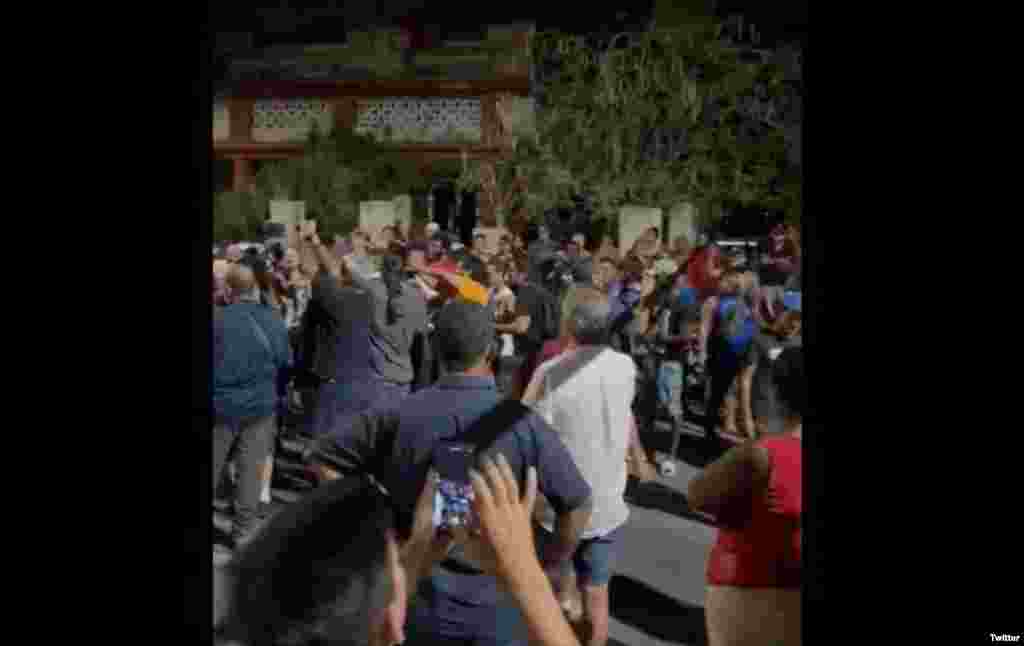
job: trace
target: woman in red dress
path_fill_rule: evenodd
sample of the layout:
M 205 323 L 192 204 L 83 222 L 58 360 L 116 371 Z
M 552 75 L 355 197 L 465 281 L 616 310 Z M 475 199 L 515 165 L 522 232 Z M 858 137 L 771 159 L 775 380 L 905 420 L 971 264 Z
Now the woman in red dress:
M 707 570 L 706 620 L 710 646 L 800 645 L 802 560 L 801 553 L 802 479 L 802 418 L 806 410 L 806 382 L 801 348 L 788 348 L 773 361 L 772 372 L 784 418 L 783 432 L 732 449 L 705 469 L 688 487 L 688 501 L 691 508 L 713 514 L 719 522 L 718 538 L 709 555 Z

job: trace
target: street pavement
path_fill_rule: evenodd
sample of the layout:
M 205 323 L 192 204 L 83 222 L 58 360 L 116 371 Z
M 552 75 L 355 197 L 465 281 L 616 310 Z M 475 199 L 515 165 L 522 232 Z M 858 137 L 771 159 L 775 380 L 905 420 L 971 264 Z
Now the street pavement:
M 688 484 L 712 458 L 701 444 L 699 428 L 687 423 L 678 449 L 677 474 L 642 485 L 631 481 L 627 493 L 631 515 L 622 535 L 622 550 L 616 573 L 610 585 L 611 616 L 609 646 L 652 646 L 668 644 L 699 646 L 706 644 L 704 612 L 704 576 L 706 557 L 714 539 L 714 529 L 711 519 L 687 509 L 685 493 Z M 275 506 L 283 505 L 300 497 L 301 486 L 286 475 L 296 464 L 282 456 L 274 490 Z M 225 584 L 223 570 L 228 555 L 214 550 L 214 621 L 223 610 Z M 666 424 L 658 423 L 655 429 L 642 432 L 641 439 L 647 448 L 667 452 L 671 446 L 671 435 Z M 214 511 L 215 531 L 227 532 L 231 521 L 220 511 Z

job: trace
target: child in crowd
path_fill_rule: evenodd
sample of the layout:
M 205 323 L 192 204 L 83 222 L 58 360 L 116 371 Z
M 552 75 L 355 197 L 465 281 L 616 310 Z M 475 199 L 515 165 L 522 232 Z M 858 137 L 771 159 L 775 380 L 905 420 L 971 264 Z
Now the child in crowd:
M 689 302 L 680 291 L 674 301 L 661 313 L 658 323 L 658 341 L 664 348 L 664 357 L 660 364 L 657 382 L 658 404 L 668 410 L 673 419 L 681 421 L 684 417 L 686 410 L 685 396 L 686 368 L 689 364 L 689 357 L 697 350 L 700 336 L 702 311 L 700 305 Z

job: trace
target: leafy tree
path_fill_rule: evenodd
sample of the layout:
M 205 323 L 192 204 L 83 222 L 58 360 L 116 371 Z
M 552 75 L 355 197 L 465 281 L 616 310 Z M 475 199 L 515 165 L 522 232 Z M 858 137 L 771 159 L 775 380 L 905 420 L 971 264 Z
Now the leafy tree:
M 784 69 L 778 65 L 748 58 L 722 38 L 723 24 L 700 9 L 658 1 L 652 30 L 587 38 L 560 32 L 542 32 L 534 39 L 533 54 L 537 72 L 537 127 L 539 146 L 553 165 L 569 173 L 557 185 L 590 193 L 598 213 L 609 215 L 627 201 L 669 208 L 684 201 L 696 204 L 705 219 L 726 203 L 755 204 L 784 209 L 798 219 L 800 202 L 800 175 L 787 161 L 785 131 L 764 117 L 762 109 L 787 92 Z M 550 198 L 550 183 L 539 191 Z
M 260 207 L 261 202 L 258 196 L 242 192 L 225 191 L 215 194 L 213 208 L 213 239 L 220 242 L 229 241 L 252 240 L 258 236 L 263 219 L 264 212 Z
M 308 218 L 316 218 L 321 234 L 347 234 L 358 226 L 358 206 L 361 201 L 383 199 L 425 188 L 426 184 L 414 163 L 382 148 L 370 137 L 339 129 L 325 135 L 315 127 L 311 131 L 301 157 L 268 164 L 256 175 L 256 191 L 264 201 L 274 199 L 305 201 Z

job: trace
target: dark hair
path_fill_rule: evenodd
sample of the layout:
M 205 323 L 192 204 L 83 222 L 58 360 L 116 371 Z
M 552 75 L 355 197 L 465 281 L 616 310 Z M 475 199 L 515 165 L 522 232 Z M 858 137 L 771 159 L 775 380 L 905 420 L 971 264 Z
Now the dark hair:
M 394 530 L 401 537 L 408 536 L 409 526 L 401 525 L 390 498 L 366 478 L 345 478 L 322 486 L 277 514 L 227 568 L 233 591 L 224 626 L 224 637 L 253 646 L 301 645 L 324 642 L 364 646 L 371 643 L 371 617 L 389 604 L 393 591 L 387 569 L 387 532 Z
M 539 226 L 534 223 L 529 223 L 524 233 L 523 238 L 524 243 L 528 245 L 533 242 L 539 239 L 540 235 L 539 230 Z
M 445 370 L 450 373 L 459 373 L 464 372 L 473 368 L 479 364 L 482 358 L 486 355 L 493 357 L 498 347 L 498 343 L 496 339 L 483 353 L 470 355 L 452 356 L 443 356 L 441 359 L 443 363 Z
M 681 316 L 681 322 L 684 324 L 698 323 L 702 321 L 703 313 L 702 305 L 698 303 L 693 303 L 691 304 L 684 305 L 680 308 Z
M 265 261 L 257 255 L 250 254 L 243 257 L 238 263 L 251 269 L 256 283 L 262 294 L 271 291 L 273 287 L 273 283 L 272 276 Z
M 383 257 L 381 263 L 381 278 L 387 290 L 387 321 L 388 325 L 393 325 L 397 319 L 397 313 L 394 306 L 394 299 L 401 295 L 403 290 L 403 282 L 405 277 L 402 258 L 397 255 L 389 254 Z
M 772 378 L 777 390 L 779 401 L 785 411 L 794 416 L 804 417 L 808 411 L 807 392 L 807 384 L 804 367 L 804 360 L 801 347 L 791 347 L 784 350 L 772 365 Z
M 482 260 L 475 256 L 471 255 L 467 255 L 462 264 L 464 268 L 473 280 L 483 285 L 487 285 L 487 270 L 486 265 Z

